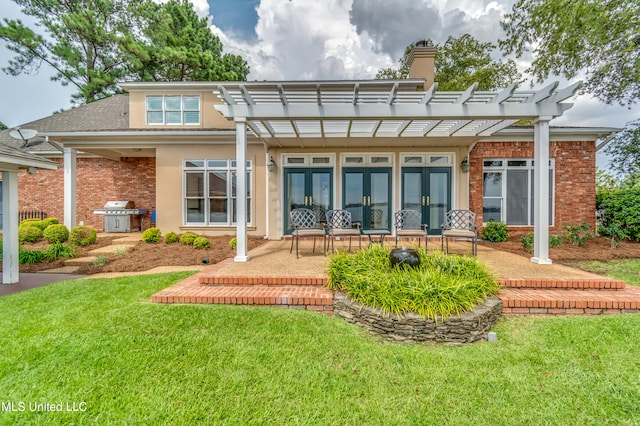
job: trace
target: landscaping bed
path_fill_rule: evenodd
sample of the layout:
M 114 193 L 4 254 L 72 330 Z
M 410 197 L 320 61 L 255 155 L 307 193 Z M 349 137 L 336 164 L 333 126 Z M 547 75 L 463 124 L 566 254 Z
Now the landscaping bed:
M 108 263 L 101 266 L 89 264 L 80 267 L 75 273 L 80 274 L 93 274 L 103 272 L 128 272 L 143 271 L 162 266 L 179 266 L 202 265 L 202 259 L 207 259 L 209 264 L 214 264 L 235 255 L 235 250 L 230 247 L 229 242 L 234 236 L 206 237 L 210 242 L 210 248 L 197 249 L 192 246 L 179 243 L 166 244 L 162 241 L 155 243 L 145 243 L 141 241 L 124 253 L 104 255 Z M 112 244 L 114 239 L 122 238 L 128 234 L 120 235 L 100 235 L 95 243 L 84 247 L 76 247 L 76 258 L 91 256 L 90 251 Z M 20 272 L 35 272 L 62 267 L 67 259 L 61 258 L 51 262 L 20 265 Z M 23 244 L 22 248 L 30 250 L 43 249 L 49 244 L 45 241 L 30 244 L 28 243 Z M 260 237 L 248 237 L 248 249 L 256 248 L 266 241 Z
M 604 237 L 597 237 L 586 241 L 583 247 L 571 244 L 565 241 L 561 246 L 549 248 L 549 256 L 554 262 L 567 263 L 571 263 L 571 261 L 606 261 L 616 259 L 621 259 L 640 258 L 640 244 L 636 242 L 626 241 L 618 243 L 618 248 L 612 248 L 610 240 Z M 477 244 L 503 251 L 518 254 L 530 258 L 533 254 L 525 249 L 522 243 L 518 237 L 511 237 L 509 241 L 496 243 L 492 242 L 481 241 Z

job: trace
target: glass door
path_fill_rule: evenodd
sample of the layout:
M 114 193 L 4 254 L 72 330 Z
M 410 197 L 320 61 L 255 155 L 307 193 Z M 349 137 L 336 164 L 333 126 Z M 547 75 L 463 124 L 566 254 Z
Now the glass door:
M 332 199 L 332 169 L 328 168 L 317 168 L 311 169 L 299 168 L 284 169 L 284 180 L 285 202 L 284 214 L 285 234 L 292 233 L 289 222 L 289 214 L 293 209 L 300 208 L 307 208 L 313 210 L 316 214 L 316 218 L 320 223 L 325 221 L 324 215 L 325 211 L 332 209 L 333 204 Z
M 431 236 L 440 234 L 440 229 L 445 217 L 446 212 L 451 209 L 451 169 L 447 167 L 424 167 L 418 168 L 406 167 L 402 169 L 402 208 L 415 210 L 421 212 L 422 216 L 422 222 L 428 225 L 428 232 Z
M 391 220 L 391 168 L 344 168 L 343 173 L 343 208 L 351 212 L 352 216 L 352 221 L 360 223 L 363 230 L 380 229 L 390 230 Z

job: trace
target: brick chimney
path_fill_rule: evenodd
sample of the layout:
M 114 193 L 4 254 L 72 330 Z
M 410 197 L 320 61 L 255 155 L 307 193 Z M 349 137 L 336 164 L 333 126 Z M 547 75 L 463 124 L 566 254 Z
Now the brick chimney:
M 413 48 L 409 55 L 407 62 L 409 67 L 409 78 L 422 78 L 426 79 L 424 86 L 425 91 L 434 83 L 435 67 L 435 59 L 437 48 L 431 45 L 427 45 L 426 41 L 422 40 L 415 43 Z

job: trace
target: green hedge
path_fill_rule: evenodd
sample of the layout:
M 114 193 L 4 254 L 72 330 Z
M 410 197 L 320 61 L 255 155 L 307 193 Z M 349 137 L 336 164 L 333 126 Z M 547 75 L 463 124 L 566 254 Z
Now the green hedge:
M 76 226 L 71 229 L 69 237 L 69 242 L 76 245 L 82 246 L 86 246 L 95 243 L 97 239 L 97 234 L 94 228 L 87 226 Z
M 626 190 L 601 191 L 597 195 L 597 207 L 604 210 L 604 222 L 600 232 L 610 236 L 614 233 L 622 232 L 625 237 L 636 241 L 640 241 L 640 189 L 630 189 Z

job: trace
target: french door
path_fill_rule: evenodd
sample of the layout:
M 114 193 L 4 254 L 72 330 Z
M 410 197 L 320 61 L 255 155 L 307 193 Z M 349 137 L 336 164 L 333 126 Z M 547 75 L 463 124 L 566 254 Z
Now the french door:
M 385 229 L 390 230 L 391 224 L 391 168 L 370 168 L 343 168 L 343 208 L 351 212 L 353 222 L 359 222 L 363 230 L 378 229 Z
M 289 221 L 289 214 L 293 209 L 300 208 L 307 208 L 313 210 L 316 214 L 316 220 L 319 222 L 325 222 L 324 212 L 333 208 L 333 198 L 332 193 L 333 183 L 332 179 L 333 173 L 333 168 L 284 168 L 284 182 L 285 200 L 284 215 L 285 233 L 288 234 L 292 232 Z
M 410 209 L 418 211 L 422 214 L 422 223 L 428 225 L 428 233 L 431 235 L 439 235 L 441 226 L 444 221 L 446 212 L 451 209 L 451 169 L 447 167 L 404 167 L 402 170 L 402 209 Z

